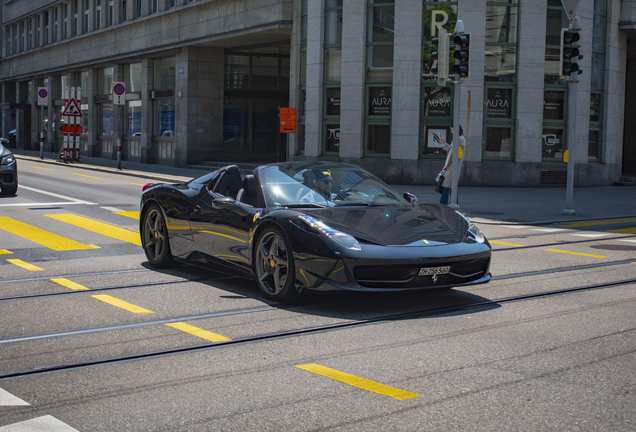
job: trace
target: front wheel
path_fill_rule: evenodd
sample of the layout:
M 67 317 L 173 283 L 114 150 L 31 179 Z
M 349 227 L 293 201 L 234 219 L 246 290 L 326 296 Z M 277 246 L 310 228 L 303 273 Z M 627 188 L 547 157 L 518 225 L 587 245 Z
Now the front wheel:
M 277 301 L 291 301 L 297 298 L 299 295 L 295 288 L 295 267 L 291 245 L 281 230 L 276 227 L 270 227 L 265 230 L 259 238 L 255 255 L 255 272 L 257 277 L 259 288 L 263 295 L 269 299 Z
M 141 236 L 142 246 L 146 256 L 150 264 L 155 267 L 162 268 L 170 268 L 174 263 L 170 248 L 168 230 L 162 213 L 158 205 L 152 204 L 144 214 Z

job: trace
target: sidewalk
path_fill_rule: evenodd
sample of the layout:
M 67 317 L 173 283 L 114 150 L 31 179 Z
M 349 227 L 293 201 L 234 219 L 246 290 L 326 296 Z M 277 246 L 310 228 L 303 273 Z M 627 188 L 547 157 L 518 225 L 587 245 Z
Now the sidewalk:
M 573 201 L 574 216 L 564 216 L 566 188 L 497 188 L 460 186 L 459 191 L 459 199 L 460 211 L 476 222 L 495 224 L 547 224 L 566 221 L 570 222 L 591 219 L 636 218 L 636 187 L 617 187 L 574 188 Z M 203 170 L 121 161 L 121 170 L 117 170 L 117 161 L 109 159 L 81 156 L 81 162 L 64 163 L 57 160 L 57 154 L 45 153 L 44 159 L 40 159 L 38 151 L 26 151 L 18 149 L 12 149 L 17 159 L 26 160 L 74 168 L 128 175 L 144 178 L 151 182 L 164 182 L 173 183 L 182 182 L 207 173 Z M 433 190 L 433 185 L 390 185 L 400 193 L 407 191 L 418 195 L 420 203 L 430 203 L 439 201 L 439 194 Z

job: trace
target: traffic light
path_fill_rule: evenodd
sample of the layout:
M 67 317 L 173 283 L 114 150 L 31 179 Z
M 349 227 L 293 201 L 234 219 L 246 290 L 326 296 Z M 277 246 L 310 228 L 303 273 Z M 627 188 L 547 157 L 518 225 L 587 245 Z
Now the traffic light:
M 470 33 L 462 33 L 455 36 L 454 41 L 456 48 L 453 55 L 455 59 L 455 65 L 453 69 L 454 73 L 461 78 L 469 78 L 470 72 L 469 73 L 470 53 Z
M 580 39 L 580 34 L 576 31 L 568 29 L 562 29 L 561 33 L 560 56 L 560 77 L 567 79 L 572 79 L 571 75 L 581 74 L 582 70 L 575 61 L 583 58 L 583 55 L 579 52 L 580 44 L 577 43 Z
M 431 66 L 431 72 L 437 75 L 439 80 L 449 80 L 449 38 L 446 30 L 442 28 L 439 31 L 439 37 L 432 39 L 432 44 L 437 46 L 438 51 L 431 54 L 433 59 L 437 60 L 436 66 Z

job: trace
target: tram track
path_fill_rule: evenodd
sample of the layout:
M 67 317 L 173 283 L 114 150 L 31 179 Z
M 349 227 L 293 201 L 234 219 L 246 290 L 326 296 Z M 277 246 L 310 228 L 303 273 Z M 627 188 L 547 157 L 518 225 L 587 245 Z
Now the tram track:
M 420 310 L 383 316 L 377 316 L 364 319 L 343 322 L 263 334 L 239 338 L 227 341 L 200 344 L 168 349 L 159 350 L 95 359 L 39 366 L 31 369 L 0 373 L 0 381 L 19 378 L 96 366 L 116 364 L 125 362 L 163 357 L 212 349 L 219 349 L 251 343 L 255 343 L 339 330 L 390 321 L 437 316 L 522 301 L 531 301 L 553 296 L 564 295 L 586 291 L 611 288 L 631 284 L 636 284 L 636 278 L 623 280 L 528 294 L 474 302 L 467 304 Z M 259 308 L 245 309 L 241 313 L 255 312 L 259 309 L 263 310 L 274 309 L 273 305 Z M 235 311 L 218 312 L 226 314 L 239 313 Z

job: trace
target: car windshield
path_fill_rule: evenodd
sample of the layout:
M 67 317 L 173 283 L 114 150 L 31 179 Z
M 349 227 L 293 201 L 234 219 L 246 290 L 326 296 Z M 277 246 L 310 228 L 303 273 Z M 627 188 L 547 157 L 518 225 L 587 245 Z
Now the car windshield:
M 277 206 L 318 207 L 389 205 L 409 205 L 406 201 L 400 197 L 398 193 L 372 174 L 363 169 L 356 166 L 346 164 L 312 163 L 291 163 L 265 167 L 260 173 L 265 199 L 268 207 Z

